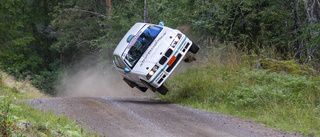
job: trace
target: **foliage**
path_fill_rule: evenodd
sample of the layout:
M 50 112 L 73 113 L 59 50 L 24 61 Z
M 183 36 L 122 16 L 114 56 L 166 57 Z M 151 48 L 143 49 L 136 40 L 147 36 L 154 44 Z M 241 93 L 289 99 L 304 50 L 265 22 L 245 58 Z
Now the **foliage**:
M 33 130 L 29 131 L 26 130 L 21 133 L 24 135 L 29 135 L 38 136 L 42 134 L 49 136 L 96 136 L 92 134 L 87 132 L 84 132 L 81 126 L 77 125 L 75 121 L 74 120 L 70 120 L 66 117 L 54 115 L 53 111 L 49 112 L 45 112 L 38 110 L 38 109 L 28 105 L 24 104 L 19 104 L 23 110 L 30 110 L 28 111 L 17 111 L 13 114 L 18 115 L 21 120 L 19 121 L 26 121 L 32 125 L 32 129 Z
M 311 68 L 305 66 L 299 65 L 293 61 L 279 61 L 271 59 L 259 59 L 256 68 L 268 69 L 273 72 L 278 72 L 286 74 L 289 74 L 297 76 L 305 76 L 303 75 L 312 76 L 319 76 L 319 72 L 318 72 Z
M 0 135 L 5 137 L 10 136 L 74 136 L 98 136 L 83 130 L 81 126 L 77 125 L 75 121 L 61 115 L 57 116 L 58 115 L 53 114 L 53 111 L 48 112 L 44 112 L 39 109 L 23 103 L 17 103 L 17 101 L 24 99 L 39 98 L 39 96 L 44 97 L 46 95 L 39 95 L 39 91 L 30 91 L 35 89 L 31 89 L 23 91 L 20 91 L 20 88 L 15 87 L 10 88 L 4 85 L 0 85 L 0 94 L 3 96 L 0 96 L 0 108 L 1 112 L 0 117 Z M 23 86 L 24 82 L 22 85 L 18 84 L 18 87 Z M 2 79 L 0 82 L 2 83 Z
M 255 46 L 261 46 L 256 44 L 262 44 L 266 45 L 271 44 L 275 44 L 280 46 L 285 45 L 277 42 L 284 42 L 291 35 L 285 35 L 280 32 L 285 32 L 291 28 L 292 24 L 285 25 L 286 21 L 290 18 L 290 13 L 285 4 L 289 3 L 286 0 L 270 1 L 261 0 L 257 1 L 244 1 L 236 0 L 228 1 L 223 1 L 217 0 L 219 1 L 200 3 L 202 2 L 198 2 L 199 10 L 196 10 L 194 14 L 195 19 L 193 19 L 193 23 L 197 29 L 207 30 L 208 33 L 213 33 L 224 40 L 239 42 L 241 42 L 250 48 L 252 48 Z
M 19 0 L 1 0 L 0 5 L 0 61 L 2 69 L 19 79 L 30 78 L 38 88 L 48 93 L 54 94 L 55 85 L 42 85 L 57 80 L 62 70 L 73 68 L 82 60 L 88 60 L 78 66 L 83 67 L 99 67 L 112 57 L 113 50 L 126 32 L 134 23 L 143 21 L 156 24 L 162 20 L 167 26 L 174 28 L 181 25 L 192 26 L 201 37 L 194 40 L 198 45 L 205 47 L 202 43 L 209 37 L 215 37 L 219 40 L 233 43 L 237 48 L 248 49 L 248 54 L 261 54 L 260 49 L 272 49 L 281 56 L 281 60 L 294 59 L 299 63 L 311 65 L 319 71 L 319 25 L 320 20 L 319 13 L 319 4 L 314 1 L 291 0 L 277 0 L 273 1 L 261 0 L 256 1 L 250 0 L 232 0 L 228 1 L 218 0 L 177 0 L 173 1 L 165 0 L 116 0 L 112 0 L 111 16 L 106 15 L 106 1 L 100 0 L 29 0 L 25 1 Z
M 209 54 L 208 59 L 201 63 L 202 65 L 197 66 L 190 69 L 181 74 L 177 74 L 173 78 L 166 81 L 166 84 L 170 90 L 166 96 L 161 96 L 165 100 L 180 104 L 212 111 L 229 114 L 253 120 L 264 124 L 267 126 L 289 131 L 299 132 L 306 135 L 313 134 L 316 136 L 320 135 L 320 131 L 319 112 L 320 104 L 319 100 L 320 96 L 320 81 L 319 77 L 313 77 L 309 75 L 304 76 L 287 74 L 272 72 L 269 70 L 253 69 L 254 64 L 246 55 L 241 52 L 234 52 L 234 50 L 228 50 L 228 47 L 222 46 L 218 48 L 213 48 Z
M 54 29 L 53 34 L 59 39 L 50 47 L 56 51 L 60 54 L 60 59 L 61 63 L 65 65 L 73 63 L 73 61 L 78 61 L 85 56 L 101 52 L 101 42 L 100 37 L 106 35 L 108 25 L 102 25 L 101 22 L 107 22 L 106 16 L 97 11 L 93 8 L 102 4 L 98 2 L 82 1 L 67 1 L 60 3 L 54 9 L 54 13 L 53 15 L 54 19 L 51 24 Z
M 21 104 L 15 105 L 14 100 L 7 96 L 2 96 L 1 109 L 2 111 L 0 128 L 1 130 L 1 135 L 6 137 L 7 136 L 44 136 L 42 135 L 51 136 L 96 136 L 83 131 L 82 127 L 76 125 L 75 121 L 72 121 L 65 117 L 56 115 L 51 112 L 43 112 L 39 110 L 25 104 Z
M 319 16 L 320 6 L 316 1 L 288 0 L 277 0 L 273 1 L 261 0 L 256 1 L 250 0 L 234 0 L 228 1 L 218 0 L 214 1 L 209 0 L 195 1 L 195 8 L 193 14 L 189 15 L 191 19 L 193 27 L 200 32 L 217 37 L 221 41 L 230 41 L 235 43 L 235 46 L 255 50 L 267 47 L 275 47 L 279 53 L 284 54 L 283 59 L 300 59 L 300 63 L 317 62 L 319 55 L 317 51 L 319 50 L 319 23 L 320 21 Z M 314 64 L 314 66 L 319 68 L 318 64 Z
M 213 51 L 208 53 L 206 65 L 191 69 L 167 82 L 172 91 L 166 98 L 181 103 L 208 109 L 212 109 L 222 112 L 251 118 L 261 122 L 288 130 L 319 134 L 319 81 L 318 77 L 303 76 L 299 73 L 279 74 L 264 70 L 254 70 L 250 68 L 256 64 L 255 59 L 268 57 L 274 55 L 283 55 L 273 58 L 282 59 L 294 59 L 298 62 L 312 65 L 315 69 L 319 70 L 319 24 L 320 20 L 319 13 L 319 1 L 285 0 L 276 0 L 272 1 L 262 0 L 255 1 L 251 0 L 177 0 L 173 1 L 165 0 L 149 0 L 145 3 L 141 0 L 112 0 L 112 16 L 105 16 L 105 1 L 95 0 L 0 0 L 0 67 L 17 78 L 29 78 L 34 85 L 47 93 L 54 94 L 56 83 L 63 69 L 78 68 L 89 66 L 100 66 L 112 56 L 113 49 L 131 26 L 136 22 L 144 21 L 156 24 L 160 21 L 165 22 L 166 26 L 174 28 L 182 24 L 191 24 L 201 37 L 194 40 L 202 47 Z M 285 65 L 278 62 L 263 66 L 269 69 L 276 67 L 274 71 L 278 72 L 288 65 L 293 66 L 296 72 L 297 65 L 291 61 L 284 61 Z M 211 45 L 205 48 L 205 43 L 212 40 L 215 36 L 220 42 L 235 43 L 216 48 Z M 5 89 L 8 95 L 15 91 L 18 98 L 28 98 L 27 93 L 21 92 L 19 87 L 14 89 Z M 39 124 L 37 129 L 47 132 L 49 128 L 44 124 Z M 78 62 L 84 58 L 90 60 L 77 66 Z M 25 111 L 30 108 L 21 106 Z M 59 129 L 59 127 L 50 126 L 50 128 Z M 240 48 L 243 52 L 239 52 Z
M 40 71 L 40 73 L 32 77 L 32 84 L 36 87 L 40 89 L 44 89 L 45 93 L 49 94 L 54 95 L 56 94 L 56 90 L 55 86 L 58 85 L 56 78 L 59 77 L 60 73 L 57 71 Z
M 10 96 L 0 96 L 1 100 L 2 100 L 0 104 L 1 113 L 0 120 L 0 127 L 1 135 L 6 137 L 9 136 L 13 136 L 17 134 L 18 133 L 17 130 L 18 130 L 17 125 L 16 123 L 17 119 L 16 117 L 12 115 L 13 111 L 18 111 L 19 109 L 19 107 L 13 104 L 14 100 L 14 98 L 12 99 L 8 97 Z
M 15 0 L 5 0 L 0 2 L 0 33 L 0 44 L 1 42 L 0 51 L 0 58 L 1 68 L 10 74 L 15 76 L 16 78 L 21 79 L 28 77 L 31 78 L 39 72 L 44 70 L 53 71 L 49 66 L 55 59 L 55 53 L 50 50 L 50 45 L 54 39 L 50 33 L 51 30 L 47 26 L 49 22 L 50 18 L 47 13 L 50 12 L 50 6 L 48 6 L 57 2 L 56 0 L 48 2 L 45 0 L 40 2 Z
M 298 54 L 300 54 L 300 52 L 302 52 L 308 53 L 304 56 L 304 62 L 308 62 L 314 66 L 319 67 L 320 64 L 318 63 L 320 58 L 320 54 L 316 53 L 319 51 L 320 35 L 319 33 L 320 31 L 320 23 L 315 23 L 317 24 L 314 24 L 302 27 L 300 31 L 299 29 L 300 34 L 295 40 L 295 42 L 305 42 L 305 45 Z M 309 60 L 313 60 L 313 62 L 312 62 Z
M 19 8 L 26 4 L 25 2 L 17 0 L 5 0 L 0 3 L 1 8 L 0 15 L 2 20 L 0 26 L 1 24 L 0 31 L 1 32 L 0 39 L 1 44 L 0 51 L 0 62 L 2 63 L 2 67 L 6 69 L 10 73 L 18 75 L 29 68 L 37 69 L 38 65 L 40 61 L 31 49 L 26 47 L 35 39 L 29 32 L 23 32 L 28 29 L 22 21 L 27 18 L 23 13 L 23 9 Z

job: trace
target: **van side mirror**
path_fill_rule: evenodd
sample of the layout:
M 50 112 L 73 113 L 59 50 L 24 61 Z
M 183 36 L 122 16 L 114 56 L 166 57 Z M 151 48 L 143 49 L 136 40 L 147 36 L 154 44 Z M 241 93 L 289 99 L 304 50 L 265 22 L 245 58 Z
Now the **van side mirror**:
M 159 24 L 158 25 L 163 27 L 165 24 L 163 22 L 159 22 Z
M 128 73 L 132 70 L 130 68 L 126 67 L 124 70 L 125 73 Z
M 127 39 L 127 43 L 130 43 L 131 39 L 135 36 L 131 34 L 132 35 L 129 35 Z

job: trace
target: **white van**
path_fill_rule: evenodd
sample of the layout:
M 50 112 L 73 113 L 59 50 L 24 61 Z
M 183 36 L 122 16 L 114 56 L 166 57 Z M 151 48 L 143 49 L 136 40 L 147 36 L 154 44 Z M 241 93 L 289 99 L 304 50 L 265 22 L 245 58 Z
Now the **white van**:
M 121 74 L 123 76 L 123 80 L 132 88 L 136 87 L 144 93 L 148 88 L 155 92 L 156 91 L 164 95 L 169 91 L 163 84 L 166 79 L 167 79 L 187 53 L 189 51 L 194 54 L 198 52 L 199 48 L 188 38 L 182 33 L 178 30 L 169 28 L 164 26 L 164 23 L 160 22 L 159 25 L 144 23 L 136 23 L 126 34 L 120 42 L 116 48 L 113 53 L 113 62 L 118 70 Z

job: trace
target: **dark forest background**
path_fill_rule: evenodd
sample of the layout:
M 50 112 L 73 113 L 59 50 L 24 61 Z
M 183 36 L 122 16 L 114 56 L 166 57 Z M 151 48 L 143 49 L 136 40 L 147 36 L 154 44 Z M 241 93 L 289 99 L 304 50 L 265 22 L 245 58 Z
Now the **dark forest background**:
M 94 66 L 103 68 L 105 63 L 110 61 L 113 50 L 126 32 L 135 22 L 145 22 L 157 24 L 160 20 L 173 29 L 180 26 L 188 26 L 192 28 L 192 38 L 201 47 L 205 47 L 208 40 L 216 40 L 222 42 L 228 42 L 249 55 L 272 51 L 279 56 L 275 59 L 282 60 L 293 60 L 299 64 L 312 67 L 316 70 L 320 71 L 320 54 L 319 50 L 320 40 L 320 5 L 319 0 L 206 0 L 177 0 L 173 1 L 167 0 L 97 0 L 0 0 L 0 68 L 18 79 L 30 79 L 35 86 L 49 94 L 55 94 L 55 88 L 57 80 L 60 76 L 62 71 L 72 68 L 79 61 L 85 59 L 89 60 L 81 66 Z

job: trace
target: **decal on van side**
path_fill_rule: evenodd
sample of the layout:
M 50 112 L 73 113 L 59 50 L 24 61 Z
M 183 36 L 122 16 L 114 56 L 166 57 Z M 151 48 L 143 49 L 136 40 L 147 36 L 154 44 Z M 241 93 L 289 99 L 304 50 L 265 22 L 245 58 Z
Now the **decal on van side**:
M 140 63 L 140 67 L 143 65 L 148 56 L 149 55 L 150 55 L 153 50 L 161 39 L 166 35 L 166 32 L 164 32 L 162 36 L 161 35 L 157 41 L 155 41 L 155 44 L 154 42 L 151 48 L 144 59 L 143 58 L 141 65 Z

